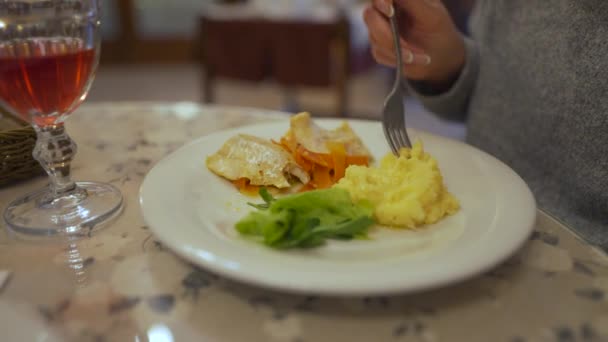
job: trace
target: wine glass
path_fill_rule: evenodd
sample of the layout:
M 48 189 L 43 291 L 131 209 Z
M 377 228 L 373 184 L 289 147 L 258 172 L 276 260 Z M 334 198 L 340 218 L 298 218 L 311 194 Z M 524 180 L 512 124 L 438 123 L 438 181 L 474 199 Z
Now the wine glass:
M 75 142 L 69 137 L 63 123 L 85 98 L 92 82 L 98 64 L 100 43 L 100 0 L 0 0 L 0 103 L 12 113 L 31 124 L 37 133 L 37 139 L 32 156 L 40 163 L 49 176 L 49 186 L 17 199 L 8 205 L 3 216 L 9 230 L 23 237 L 46 236 L 74 236 L 89 234 L 119 214 L 123 205 L 121 192 L 112 185 L 93 182 L 73 182 L 70 176 L 70 166 L 77 149 Z

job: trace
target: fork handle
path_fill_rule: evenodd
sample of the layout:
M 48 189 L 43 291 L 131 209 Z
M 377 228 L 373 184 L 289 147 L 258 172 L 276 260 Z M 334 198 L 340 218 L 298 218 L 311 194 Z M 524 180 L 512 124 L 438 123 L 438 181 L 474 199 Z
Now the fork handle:
M 392 14 L 389 18 L 391 28 L 392 32 L 395 51 L 397 60 L 396 66 L 396 70 L 395 87 L 397 84 L 401 85 L 403 75 L 402 70 L 403 65 L 402 56 L 398 28 L 395 10 L 393 8 Z

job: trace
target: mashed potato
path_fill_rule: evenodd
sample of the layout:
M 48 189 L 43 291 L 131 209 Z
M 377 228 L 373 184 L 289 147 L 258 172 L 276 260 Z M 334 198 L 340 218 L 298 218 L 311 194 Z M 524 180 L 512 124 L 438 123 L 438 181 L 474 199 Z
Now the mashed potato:
M 353 200 L 368 200 L 375 206 L 374 213 L 377 222 L 384 225 L 399 227 L 413 228 L 421 225 L 434 223 L 446 216 L 455 213 L 459 208 L 459 204 L 456 198 L 447 191 L 436 160 L 424 151 L 421 143 L 417 142 L 411 150 L 406 148 L 402 149 L 398 158 L 391 154 L 383 158 L 378 168 L 358 166 L 354 165 L 347 168 L 345 176 L 335 186 L 343 188 L 349 191 Z

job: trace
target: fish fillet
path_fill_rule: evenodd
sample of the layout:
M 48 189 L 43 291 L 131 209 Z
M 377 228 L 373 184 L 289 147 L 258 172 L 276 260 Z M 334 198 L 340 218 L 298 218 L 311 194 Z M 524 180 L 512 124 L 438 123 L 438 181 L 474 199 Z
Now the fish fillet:
M 290 187 L 289 178 L 294 176 L 304 184 L 308 183 L 310 179 L 308 173 L 297 164 L 291 155 L 282 148 L 265 139 L 243 134 L 239 134 L 227 140 L 217 152 L 207 158 L 206 165 L 212 172 L 229 180 L 237 180 L 243 178 L 249 179 L 251 185 L 262 186 L 274 186 L 278 188 L 285 188 Z
M 327 130 L 318 126 L 313 122 L 309 113 L 303 112 L 292 117 L 290 123 L 290 132 L 297 143 L 301 145 L 306 149 L 312 152 L 319 153 L 329 153 L 327 146 L 327 142 L 335 142 L 344 144 L 347 155 L 358 156 L 366 156 L 371 157 L 370 153 L 360 139 L 354 132 L 348 123 L 344 122 L 341 126 L 333 130 Z

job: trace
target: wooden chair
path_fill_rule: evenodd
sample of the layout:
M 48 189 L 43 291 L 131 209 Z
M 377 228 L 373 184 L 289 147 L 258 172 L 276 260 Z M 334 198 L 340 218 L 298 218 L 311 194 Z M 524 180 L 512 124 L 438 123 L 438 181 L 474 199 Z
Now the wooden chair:
M 204 90 L 203 99 L 204 103 L 214 102 L 215 86 L 218 79 L 227 78 L 253 82 L 272 79 L 285 89 L 290 89 L 304 86 L 327 87 L 334 92 L 336 100 L 335 116 L 346 116 L 348 104 L 348 80 L 350 73 L 350 42 L 348 21 L 341 17 L 332 22 L 278 21 L 255 18 L 228 20 L 209 18 L 203 16 L 200 20 L 198 59 L 205 70 L 202 81 Z

